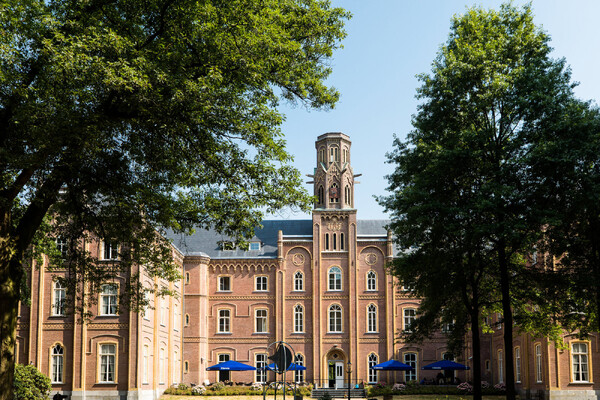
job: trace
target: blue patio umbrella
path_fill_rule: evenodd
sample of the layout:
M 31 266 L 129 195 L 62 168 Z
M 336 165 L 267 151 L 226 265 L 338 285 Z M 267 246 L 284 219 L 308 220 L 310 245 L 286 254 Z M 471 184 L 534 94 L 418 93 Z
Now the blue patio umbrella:
M 422 370 L 469 370 L 471 367 L 449 360 L 441 360 L 427 365 L 423 367 L 422 366 Z
M 415 368 L 411 366 L 396 360 L 391 359 L 391 360 L 372 366 L 371 369 L 377 370 L 400 371 L 405 371 L 412 370 Z
M 305 370 L 308 369 L 304 366 L 293 363 L 291 363 L 287 370 L 288 371 L 294 371 Z M 277 368 L 274 362 L 270 364 L 265 366 L 260 369 L 267 370 L 275 371 L 278 369 Z
M 206 369 L 209 371 L 239 371 L 256 370 L 256 368 L 252 366 L 241 363 L 233 360 L 229 360 L 209 367 Z

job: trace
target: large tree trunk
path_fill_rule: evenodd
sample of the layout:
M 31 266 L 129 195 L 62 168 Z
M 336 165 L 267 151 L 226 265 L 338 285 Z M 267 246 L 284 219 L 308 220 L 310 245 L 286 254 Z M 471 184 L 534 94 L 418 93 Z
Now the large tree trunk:
M 505 368 L 506 400 L 516 400 L 513 359 L 513 323 L 510 292 L 510 286 L 507 255 L 504 241 L 500 240 L 498 246 L 498 259 L 499 263 L 503 316 L 504 340 L 504 352 L 505 354 L 503 362 Z
M 14 260 L 7 261 L 3 260 L 0 266 L 0 277 L 1 281 L 0 286 L 0 338 L 1 342 L 0 353 L 0 400 L 13 400 L 13 386 L 15 362 L 15 353 L 16 331 L 18 312 L 18 307 L 20 296 L 20 275 L 9 274 L 16 269 L 20 270 L 20 264 Z

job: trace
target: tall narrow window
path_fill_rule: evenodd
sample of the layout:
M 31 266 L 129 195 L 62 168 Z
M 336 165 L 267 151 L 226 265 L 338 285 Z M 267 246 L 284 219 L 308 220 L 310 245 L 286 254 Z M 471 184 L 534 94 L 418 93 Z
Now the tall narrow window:
M 344 233 L 340 233 L 340 250 L 345 250 L 345 237 Z
M 345 187 L 345 204 L 350 205 L 351 205 L 351 193 L 350 188 L 347 184 Z
M 333 233 L 333 240 L 332 242 L 333 246 L 333 250 L 337 250 L 337 234 L 335 233 Z
M 51 359 L 52 363 L 51 368 L 51 379 L 52 383 L 63 383 L 64 359 L 64 349 L 61 345 L 57 344 L 52 348 L 51 355 Z
M 504 367 L 503 352 L 502 350 L 498 350 L 498 382 L 502 383 L 503 381 L 504 383 Z
M 329 308 L 329 333 L 342 333 L 342 311 L 341 306 L 333 304 Z
M 179 312 L 179 308 L 178 304 L 174 304 L 174 306 L 173 311 L 174 309 L 173 318 L 173 330 L 175 331 L 179 331 L 179 325 L 180 319 Z
M 304 382 L 304 370 L 296 369 L 294 373 L 294 379 L 297 384 Z M 294 359 L 294 363 L 299 366 L 304 366 L 304 358 L 301 354 L 297 353 L 296 354 Z
M 118 252 L 119 248 L 118 244 L 110 242 L 105 240 L 103 243 L 103 251 L 102 256 L 103 256 L 102 260 L 117 260 L 118 258 Z
M 319 186 L 318 191 L 318 201 L 321 206 L 324 202 L 324 190 L 323 186 Z
M 304 309 L 302 305 L 296 305 L 294 308 L 294 332 L 297 333 L 304 333 Z
M 53 294 L 52 315 L 57 316 L 64 316 L 65 314 L 66 287 L 59 281 L 54 282 Z
M 330 202 L 333 203 L 339 203 L 339 199 L 340 195 L 339 190 L 339 185 L 338 187 L 337 183 L 333 183 L 330 188 L 329 191 Z
M 102 289 L 100 297 L 101 303 L 100 311 L 100 315 L 117 315 L 117 301 L 118 289 L 117 285 L 113 284 L 102 284 Z
M 332 267 L 329 271 L 329 290 L 332 291 L 338 291 L 342 290 L 342 284 L 341 279 L 342 281 L 341 269 L 337 267 Z
M 413 369 L 409 371 L 405 371 L 405 381 L 407 382 L 414 381 L 418 378 L 416 373 L 417 369 L 417 354 L 415 353 L 405 353 L 404 356 L 404 363 L 408 365 L 413 367 Z
M 167 312 L 166 305 L 166 301 L 164 297 L 161 297 L 160 300 L 160 324 L 163 326 L 167 325 L 166 324 L 167 316 L 166 318 Z
M 372 353 L 368 356 L 368 383 L 371 384 L 376 384 L 377 382 L 377 370 L 374 370 L 373 367 L 378 364 L 378 358 L 376 354 Z
M 60 254 L 62 259 L 64 260 L 67 258 L 68 252 L 68 240 L 62 237 L 60 237 L 56 239 L 56 245 L 57 249 Z
M 404 330 L 408 332 L 411 332 L 412 330 L 411 326 L 414 321 L 415 321 L 416 315 L 416 310 L 411 308 L 406 308 L 408 309 L 404 309 Z
M 367 332 L 372 333 L 377 332 L 377 308 L 374 304 L 370 304 L 367 309 Z
M 219 370 L 219 375 L 218 379 L 220 382 L 229 381 L 230 379 L 230 371 L 228 370 L 221 370 L 220 372 Z M 218 362 L 220 363 L 225 362 L 230 360 L 230 354 L 225 353 L 223 354 L 219 354 L 218 357 Z
M 586 343 L 572 343 L 572 360 L 573 382 L 589 382 L 588 357 L 588 347 Z
M 148 380 L 149 374 L 148 375 L 149 367 L 149 346 L 144 344 L 143 349 L 143 362 L 142 369 L 143 367 L 142 376 L 142 383 L 149 384 Z
M 103 383 L 115 383 L 116 352 L 116 344 L 101 344 L 100 347 L 100 376 L 99 381 Z
M 329 238 L 329 234 L 327 232 L 325 235 L 325 250 L 329 250 L 330 248 Z
M 377 289 L 376 284 L 376 273 L 372 270 L 370 270 L 367 274 L 367 290 L 370 291 L 374 291 Z
M 542 358 L 541 345 L 536 343 L 535 348 L 535 360 L 536 382 L 541 384 L 542 380 Z
M 230 310 L 226 309 L 223 309 L 219 310 L 219 319 L 218 332 L 221 333 L 230 333 Z
M 166 366 L 165 353 L 165 349 L 161 347 L 159 351 L 159 384 L 164 384 L 165 382 L 165 372 Z
M 256 327 L 255 333 L 265 333 L 268 331 L 267 328 L 267 310 L 265 309 L 258 309 L 255 311 Z
M 267 362 L 267 354 L 261 353 L 257 353 L 255 356 L 255 360 L 256 376 L 255 381 L 258 383 L 267 383 L 267 372 L 266 368 Z
M 515 369 L 515 379 L 517 383 L 521 383 L 521 362 L 520 347 L 515 347 L 514 349 Z
M 179 368 L 180 366 L 179 353 L 178 351 L 174 351 L 173 356 L 173 362 L 172 375 L 173 373 L 172 379 L 172 383 L 175 384 L 179 383 L 179 375 L 180 377 Z
M 297 291 L 304 291 L 304 287 L 303 280 L 304 277 L 302 272 L 301 271 L 297 271 L 294 276 L 294 290 Z

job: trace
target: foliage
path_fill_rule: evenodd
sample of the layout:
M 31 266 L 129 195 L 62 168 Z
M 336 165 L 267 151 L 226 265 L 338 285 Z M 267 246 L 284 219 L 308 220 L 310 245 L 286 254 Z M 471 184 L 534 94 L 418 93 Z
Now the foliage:
M 473 389 L 473 386 L 467 382 L 461 382 L 457 387 L 457 389 L 464 392 L 471 393 Z
M 498 11 L 473 8 L 453 19 L 448 41 L 441 48 L 429 74 L 422 74 L 418 96 L 422 101 L 413 120 L 414 131 L 409 134 L 406 142 L 395 139 L 395 149 L 388 158 L 397 168 L 389 178 L 391 195 L 379 200 L 392 215 L 392 225 L 400 251 L 398 260 L 394 261 L 392 272 L 419 297 L 425 296 L 408 339 L 419 340 L 439 330 L 441 325 L 453 323 L 448 335 L 451 348 L 460 349 L 460 339 L 470 330 L 477 333 L 482 312 L 499 311 L 503 319 L 506 359 L 512 359 L 513 310 L 521 326 L 538 334 L 556 334 L 559 328 L 553 312 L 532 312 L 531 307 L 549 293 L 542 285 L 545 268 L 529 268 L 527 257 L 543 239 L 542 227 L 561 217 L 559 208 L 552 216 L 547 211 L 554 198 L 568 197 L 568 187 L 545 184 L 554 171 L 539 167 L 539 154 L 560 135 L 559 127 L 568 125 L 577 115 L 570 74 L 564 60 L 550 59 L 549 36 L 534 24 L 530 5 L 519 8 L 505 3 Z M 514 366 L 510 363 L 506 364 L 507 398 L 514 398 Z M 473 348 L 478 350 L 478 334 L 472 334 Z M 474 397 L 481 397 L 481 388 L 475 384 Z M 476 368 L 473 381 L 480 382 L 480 371 Z M 474 353 L 474 364 L 479 367 L 478 355 Z M 561 149 L 569 156 L 569 146 Z
M 160 287 L 143 287 L 135 266 L 144 264 L 146 275 L 172 281 L 179 278 L 179 267 L 173 262 L 172 249 L 163 234 L 167 231 L 184 232 L 211 227 L 240 241 L 259 225 L 263 214 L 287 206 L 308 210 L 312 199 L 301 187 L 300 173 L 292 167 L 280 129 L 284 117 L 276 108 L 281 100 L 297 102 L 314 109 L 332 109 L 340 94 L 324 83 L 331 71 L 328 60 L 345 35 L 343 24 L 350 14 L 324 0 L 244 0 L 236 1 L 106 0 L 9 0 L 3 3 L 0 19 L 0 239 L 0 300 L 9 317 L 2 321 L 0 385 L 10 393 L 17 303 L 25 294 L 26 271 L 22 263 L 30 249 L 49 253 L 51 271 L 67 271 L 60 276 L 67 288 L 68 304 L 81 316 L 94 305 L 101 284 L 124 272 L 132 275 L 122 284 L 120 308 L 137 310 L 147 305 L 143 295 L 148 291 L 169 294 Z M 101 262 L 85 245 L 99 238 L 119 245 L 119 262 Z M 53 238 L 68 242 L 66 258 L 50 250 Z
M 52 388 L 50 379 L 39 371 L 35 366 L 29 365 L 15 364 L 15 370 L 13 386 L 14 394 L 14 399 L 25 400 L 47 400 Z

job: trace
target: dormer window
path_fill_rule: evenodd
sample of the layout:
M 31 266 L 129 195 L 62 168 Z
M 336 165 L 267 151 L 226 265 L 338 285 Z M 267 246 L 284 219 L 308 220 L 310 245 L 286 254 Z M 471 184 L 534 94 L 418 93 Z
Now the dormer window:
M 220 242 L 221 250 L 226 251 L 230 251 L 235 250 L 236 247 L 235 242 L 231 241 L 222 241 Z
M 250 242 L 249 245 L 249 251 L 260 251 L 261 247 L 261 243 L 259 242 Z

